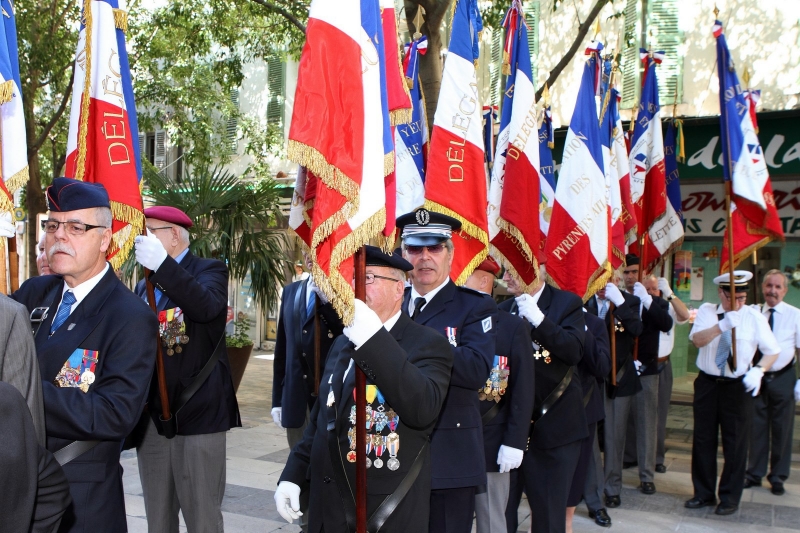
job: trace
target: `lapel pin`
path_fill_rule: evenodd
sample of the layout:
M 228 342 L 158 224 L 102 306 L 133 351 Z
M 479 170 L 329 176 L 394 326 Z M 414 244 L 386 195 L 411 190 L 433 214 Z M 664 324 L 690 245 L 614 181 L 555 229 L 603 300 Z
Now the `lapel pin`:
M 69 331 L 73 329 L 76 325 L 75 323 L 70 323 L 67 329 Z

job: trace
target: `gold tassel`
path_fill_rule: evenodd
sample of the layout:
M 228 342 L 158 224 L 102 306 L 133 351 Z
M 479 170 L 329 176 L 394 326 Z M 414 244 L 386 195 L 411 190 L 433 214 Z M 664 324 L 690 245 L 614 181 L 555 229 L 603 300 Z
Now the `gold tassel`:
M 116 28 L 121 30 L 125 33 L 127 33 L 128 27 L 128 14 L 125 10 L 115 8 L 113 10 L 113 14 Z
M 4 104 L 9 102 L 12 100 L 14 83 L 13 80 L 8 80 L 0 84 L 0 104 Z
M 405 78 L 406 84 L 409 89 L 412 89 L 414 85 L 414 82 L 412 78 L 407 76 Z
M 287 152 L 289 159 L 301 165 L 306 167 L 324 182 L 329 187 L 343 195 L 346 199 L 351 200 L 357 197 L 359 192 L 359 187 L 354 181 L 328 162 L 324 155 L 312 147 L 294 140 L 289 140 Z
M 13 213 L 14 209 L 13 202 L 9 196 L 4 193 L 6 192 L 0 192 L 0 212 L 6 212 Z M 0 243 L 3 241 L 0 239 Z
M 391 152 L 384 155 L 384 176 L 387 176 L 394 172 L 395 166 L 395 155 L 394 151 Z
M 409 124 L 412 120 L 412 108 L 400 108 L 394 110 L 390 112 L 390 125 L 395 126 L 402 124 Z
M 26 185 L 29 180 L 29 167 L 25 166 L 24 168 L 13 175 L 5 181 L 5 185 L 9 193 L 13 195 L 15 191 Z
M 129 205 L 119 202 L 111 200 L 110 204 L 112 215 L 115 221 L 121 222 L 126 225 L 112 234 L 112 244 L 107 252 L 107 256 L 113 269 L 119 269 L 127 258 L 134 245 L 134 240 L 136 236 L 141 234 L 145 224 L 145 219 L 143 212 Z
M 511 74 L 510 65 L 510 57 L 508 52 L 504 50 L 503 54 L 502 67 L 502 73 L 507 76 Z
M 553 148 L 554 150 L 554 142 L 548 141 L 548 148 L 552 150 Z
M 684 136 L 682 120 L 675 120 L 676 128 L 676 160 L 681 163 L 685 163 L 686 157 L 684 142 L 686 137 Z

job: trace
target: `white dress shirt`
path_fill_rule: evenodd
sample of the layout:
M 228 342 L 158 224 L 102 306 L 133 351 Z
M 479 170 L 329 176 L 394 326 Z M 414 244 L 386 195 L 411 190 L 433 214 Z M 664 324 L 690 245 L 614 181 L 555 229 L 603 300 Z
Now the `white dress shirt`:
M 441 285 L 430 291 L 424 296 L 418 293 L 412 284 L 411 290 L 411 294 L 408 308 L 408 312 L 409 316 L 413 316 L 415 309 L 415 302 L 416 298 L 421 297 L 425 298 L 426 302 L 425 303 L 420 310 L 424 309 L 440 291 L 451 280 L 448 276 Z
M 72 292 L 76 300 L 72 305 L 70 309 L 70 315 L 72 314 L 82 301 L 100 281 L 109 269 L 109 264 L 106 263 L 105 267 L 101 272 L 76 286 L 71 288 L 64 282 L 62 290 L 62 302 L 63 300 L 63 295 L 68 291 Z M 57 316 L 61 303 L 60 302 L 53 317 Z
M 736 365 L 736 371 L 732 373 L 727 363 L 724 367 L 724 377 L 735 378 L 744 375 L 749 369 L 757 347 L 765 355 L 773 355 L 780 352 L 780 345 L 770 329 L 766 319 L 758 310 L 748 306 L 743 306 L 738 312 L 741 317 L 741 323 L 735 330 L 737 352 Z M 691 341 L 695 333 L 711 328 L 719 323 L 718 314 L 724 312 L 721 305 L 705 303 L 698 310 L 689 338 Z M 721 336 L 717 336 L 705 346 L 699 349 L 697 360 L 697 367 L 702 371 L 713 376 L 719 376 L 720 372 L 716 364 L 716 354 Z
M 684 322 L 679 322 L 672 303 L 669 301 L 669 314 L 673 321 L 673 327 L 667 332 L 660 332 L 658 357 L 661 358 L 670 355 L 674 347 L 675 333 L 675 326 L 681 324 L 685 324 L 689 319 L 682 321 Z
M 791 364 L 794 360 L 797 348 L 800 348 L 800 309 L 780 301 L 775 307 L 773 322 L 774 325 L 773 332 L 780 346 L 780 354 L 778 358 L 770 369 L 770 372 L 778 371 Z M 769 320 L 769 306 L 765 303 L 761 312 L 764 317 Z

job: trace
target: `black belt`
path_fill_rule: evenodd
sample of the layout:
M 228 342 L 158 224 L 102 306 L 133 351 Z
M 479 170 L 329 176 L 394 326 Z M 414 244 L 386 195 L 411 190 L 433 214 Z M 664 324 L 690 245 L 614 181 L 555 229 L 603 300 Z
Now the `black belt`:
M 722 376 L 716 376 L 700 371 L 699 376 L 712 381 L 723 384 L 742 382 L 744 375 L 735 378 L 731 378 Z
M 499 401 L 501 402 L 496 402 L 492 408 L 482 415 L 481 419 L 482 425 L 486 425 L 494 418 L 498 415 L 502 407 L 503 401 L 504 403 L 505 396 Z
M 539 409 L 534 414 L 534 421 L 538 420 L 547 413 L 547 412 L 563 394 L 570 383 L 574 373 L 574 367 L 571 366 L 555 389 L 547 396 Z
M 783 368 L 779 370 L 772 372 L 765 372 L 764 375 L 769 378 L 774 379 L 787 372 L 794 369 L 794 361 L 793 363 L 788 364 Z

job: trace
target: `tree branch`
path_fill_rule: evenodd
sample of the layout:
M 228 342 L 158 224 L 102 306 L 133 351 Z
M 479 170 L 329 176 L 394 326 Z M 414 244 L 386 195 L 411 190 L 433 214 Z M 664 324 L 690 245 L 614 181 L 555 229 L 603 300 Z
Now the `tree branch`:
M 537 101 L 541 98 L 545 85 L 552 87 L 557 78 L 573 58 L 575 54 L 578 50 L 584 39 L 603 7 L 608 4 L 609 0 L 596 0 L 596 1 L 585 21 L 580 25 L 574 40 L 571 46 L 555 67 L 551 70 L 549 76 L 546 81 L 537 91 L 535 97 Z
M 28 146 L 28 153 L 29 159 L 36 156 L 36 155 L 49 135 L 52 129 L 62 116 L 65 110 L 71 94 L 74 81 L 75 71 L 73 62 L 72 74 L 63 94 L 62 100 L 58 108 L 54 113 L 50 120 L 44 127 L 41 133 L 32 146 Z
M 306 26 L 294 15 L 291 12 L 284 8 L 265 0 L 250 0 L 263 6 L 269 10 L 279 14 L 285 18 L 295 26 L 303 33 L 305 34 L 306 30 Z

